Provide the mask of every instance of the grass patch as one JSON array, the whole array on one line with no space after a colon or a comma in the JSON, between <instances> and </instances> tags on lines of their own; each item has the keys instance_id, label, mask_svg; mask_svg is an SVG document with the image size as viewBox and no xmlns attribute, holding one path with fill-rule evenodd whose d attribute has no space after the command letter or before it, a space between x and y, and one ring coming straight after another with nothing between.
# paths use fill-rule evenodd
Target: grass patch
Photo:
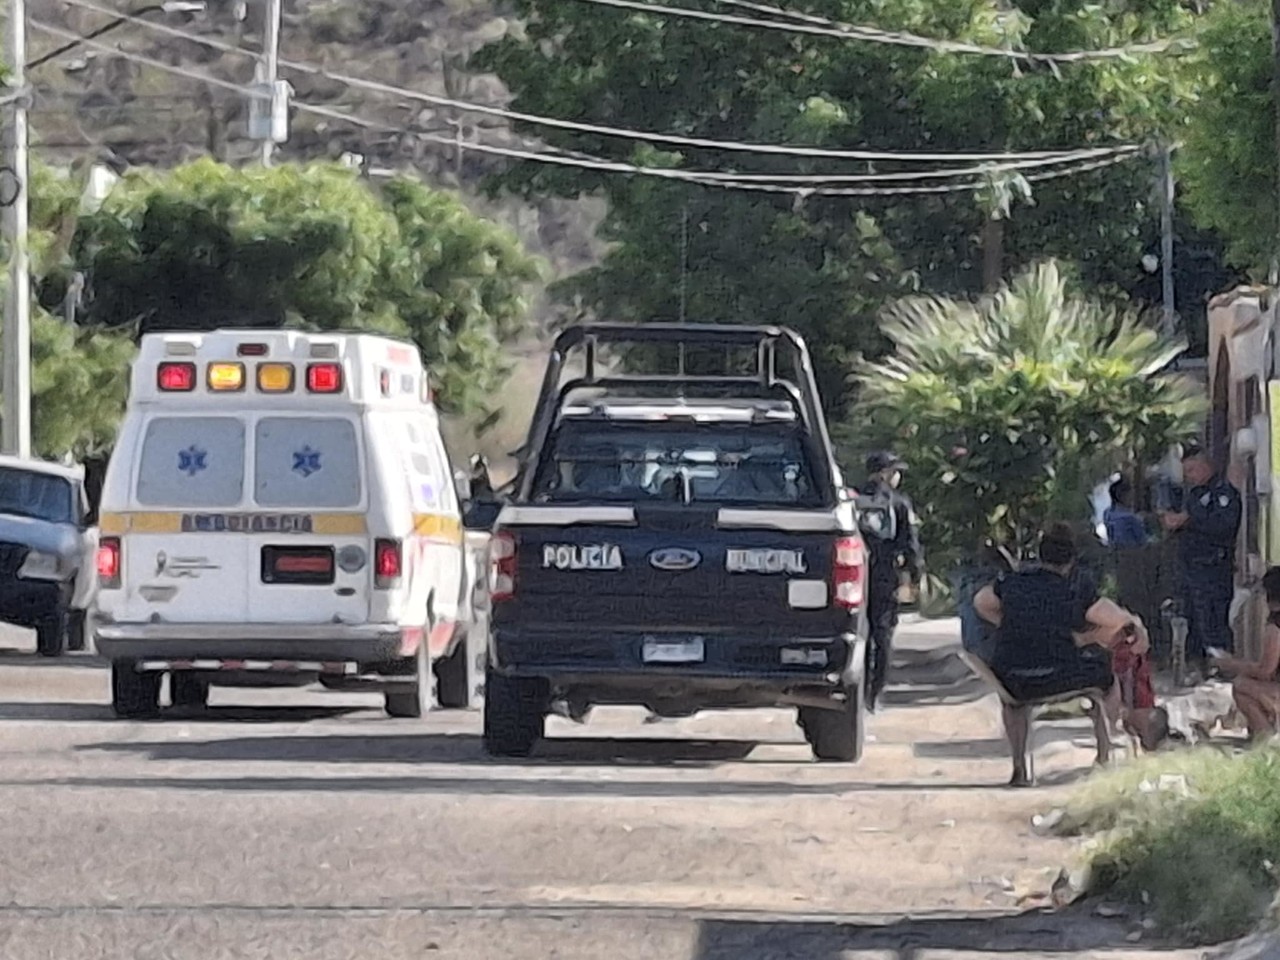
<instances>
[{"instance_id":1,"label":"grass patch","mask_svg":"<svg viewBox=\"0 0 1280 960\"><path fill-rule=\"evenodd\" d=\"M1097 835L1090 847L1091 875L1088 892L1149 903L1156 921L1167 930L1211 942L1243 935L1266 914L1280 883L1280 750L1270 747L1241 755L1206 749L1178 751L1144 759L1090 781L1068 805L1058 832Z\"/></svg>"}]
</instances>

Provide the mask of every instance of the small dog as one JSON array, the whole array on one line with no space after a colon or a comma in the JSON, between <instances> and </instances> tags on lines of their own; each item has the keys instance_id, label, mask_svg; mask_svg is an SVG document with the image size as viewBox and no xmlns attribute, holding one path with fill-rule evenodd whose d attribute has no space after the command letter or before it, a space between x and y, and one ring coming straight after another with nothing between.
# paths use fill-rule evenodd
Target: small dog
<instances>
[{"instance_id":1,"label":"small dog","mask_svg":"<svg viewBox=\"0 0 1280 960\"><path fill-rule=\"evenodd\" d=\"M1167 719L1168 733L1191 744L1210 738L1214 729L1221 725L1223 729L1238 729L1242 724L1234 700L1230 684L1215 679L1203 683L1187 693L1169 697L1164 701L1163 706Z\"/></svg>"}]
</instances>

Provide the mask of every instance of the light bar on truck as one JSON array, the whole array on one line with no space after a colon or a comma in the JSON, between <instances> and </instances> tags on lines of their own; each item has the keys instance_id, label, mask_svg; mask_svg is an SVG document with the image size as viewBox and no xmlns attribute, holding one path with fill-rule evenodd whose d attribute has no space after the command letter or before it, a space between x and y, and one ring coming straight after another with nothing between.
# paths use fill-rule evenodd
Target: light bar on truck
<instances>
[{"instance_id":1,"label":"light bar on truck","mask_svg":"<svg viewBox=\"0 0 1280 960\"><path fill-rule=\"evenodd\" d=\"M237 362L209 363L207 370L207 383L210 390L216 392L237 392L243 390L245 386L245 373L244 364Z\"/></svg>"},{"instance_id":2,"label":"light bar on truck","mask_svg":"<svg viewBox=\"0 0 1280 960\"><path fill-rule=\"evenodd\" d=\"M288 393L294 391L294 379L295 375L294 366L288 363L262 363L257 366L257 385L259 392L268 393Z\"/></svg>"},{"instance_id":3,"label":"light bar on truck","mask_svg":"<svg viewBox=\"0 0 1280 960\"><path fill-rule=\"evenodd\" d=\"M307 365L307 388L309 392L326 394L339 393L342 389L342 366L338 363L312 363Z\"/></svg>"},{"instance_id":4,"label":"light bar on truck","mask_svg":"<svg viewBox=\"0 0 1280 960\"><path fill-rule=\"evenodd\" d=\"M196 367L194 363L184 361L180 362L163 362L158 365L157 372L157 383L158 389L164 392L189 392L194 390L196 379Z\"/></svg>"}]
</instances>

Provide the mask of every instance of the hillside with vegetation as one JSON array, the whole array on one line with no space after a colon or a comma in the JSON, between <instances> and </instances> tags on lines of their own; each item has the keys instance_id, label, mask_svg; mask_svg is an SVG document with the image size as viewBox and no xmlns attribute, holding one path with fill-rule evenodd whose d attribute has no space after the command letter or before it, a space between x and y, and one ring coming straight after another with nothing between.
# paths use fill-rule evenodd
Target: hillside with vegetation
<instances>
[{"instance_id":1,"label":"hillside with vegetation","mask_svg":"<svg viewBox=\"0 0 1280 960\"><path fill-rule=\"evenodd\" d=\"M503 120L460 113L349 87L340 82L282 67L280 75L294 85L295 101L350 115L360 122L338 120L294 110L289 141L278 150L280 160L345 159L362 165L374 176L413 171L433 185L460 189L471 209L515 229L527 248L550 263L552 277L568 276L598 261L602 249L593 235L603 209L599 201L551 198L530 201L483 196L479 185L503 160L453 145L482 137L485 144L516 148L532 145L528 137L513 134ZM205 155L233 163L255 157L258 146L248 138L248 101L242 94L83 46L29 71L36 98L31 117L33 156L57 167L103 162L118 170L141 165L170 166ZM280 59L435 94L499 107L509 99L497 78L468 73L463 66L476 50L516 28L489 3L472 0L370 0L356 4L326 0L285 0ZM265 3L209 0L205 12L148 13L146 20L246 51L244 56L169 35L136 23L125 23L97 41L186 70L240 85L254 82L255 55L261 50ZM82 36L111 22L111 15L54 0L31 0L28 59L35 60L67 42L40 29L42 22ZM123 11L144 7L115 0L91 0L90 6ZM543 327L554 318L551 302L542 297L534 319Z\"/></svg>"}]
</instances>

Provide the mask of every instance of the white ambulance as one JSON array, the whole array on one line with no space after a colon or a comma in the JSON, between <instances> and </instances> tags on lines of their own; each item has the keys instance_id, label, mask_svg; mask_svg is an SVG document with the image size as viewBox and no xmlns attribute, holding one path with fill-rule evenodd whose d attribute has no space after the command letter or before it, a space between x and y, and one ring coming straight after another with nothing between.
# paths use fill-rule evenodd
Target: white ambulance
<instances>
[{"instance_id":1,"label":"white ambulance","mask_svg":"<svg viewBox=\"0 0 1280 960\"><path fill-rule=\"evenodd\" d=\"M392 716L420 716L431 704L434 685L441 706L468 707L475 687L475 668L465 643L471 608L458 494L419 353L413 344L375 336L273 330L154 334L143 338L134 368L128 409L107 473L102 496L93 631L98 651L112 662L112 704L118 716L155 715L166 673L173 706L196 708L206 705L210 685L299 685L317 679L329 689L379 689Z\"/></svg>"}]
</instances>

